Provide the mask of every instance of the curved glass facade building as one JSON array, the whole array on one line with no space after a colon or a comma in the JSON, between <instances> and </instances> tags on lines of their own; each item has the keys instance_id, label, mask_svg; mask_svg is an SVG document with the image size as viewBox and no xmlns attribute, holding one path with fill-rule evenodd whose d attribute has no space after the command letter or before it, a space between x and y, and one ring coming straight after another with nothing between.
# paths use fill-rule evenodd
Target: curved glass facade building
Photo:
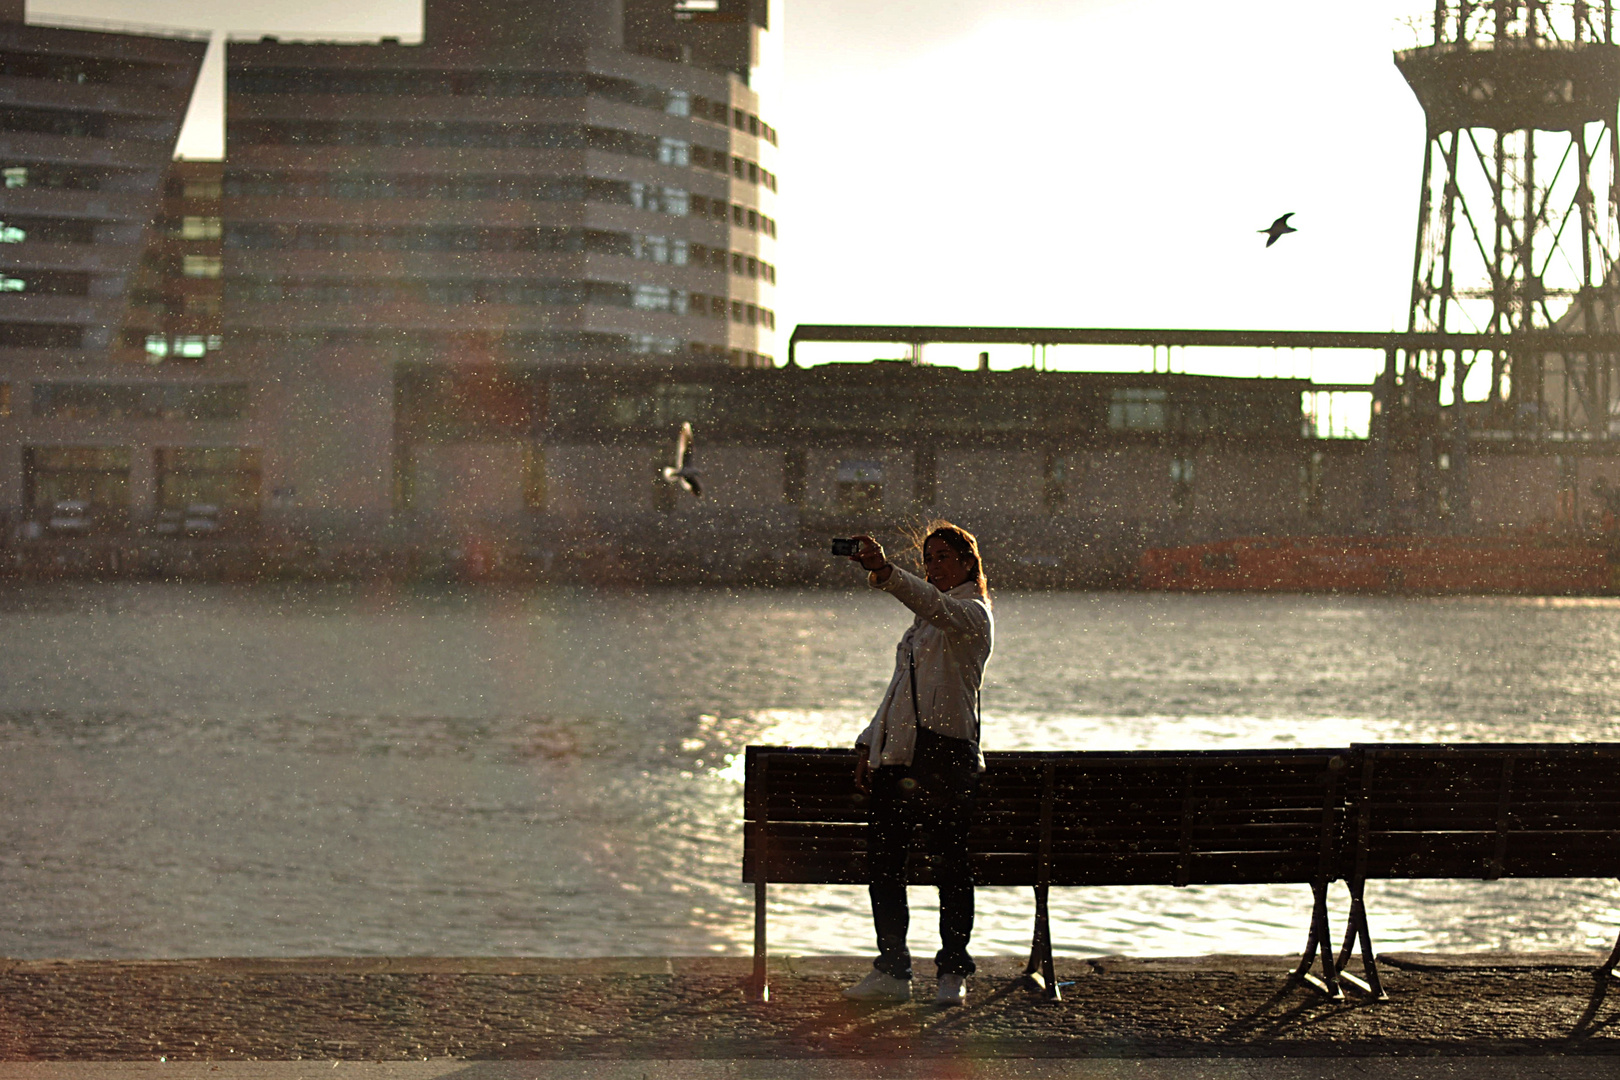
<instances>
[{"instance_id":1,"label":"curved glass facade building","mask_svg":"<svg viewBox=\"0 0 1620 1080\"><path fill-rule=\"evenodd\" d=\"M691 361L769 367L774 350L776 133L753 85L766 55L769 13L764 3L602 0L523 4L428 0L423 45L232 44L229 51L224 304L226 332L234 350L363 353L404 362L582 363Z\"/></svg>"}]
</instances>

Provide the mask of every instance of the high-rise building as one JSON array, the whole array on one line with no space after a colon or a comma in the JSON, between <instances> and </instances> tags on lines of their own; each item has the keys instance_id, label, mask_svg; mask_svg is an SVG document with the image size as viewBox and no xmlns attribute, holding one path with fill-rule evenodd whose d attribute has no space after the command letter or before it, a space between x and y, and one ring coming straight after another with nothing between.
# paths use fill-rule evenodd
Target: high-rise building
<instances>
[{"instance_id":1,"label":"high-rise building","mask_svg":"<svg viewBox=\"0 0 1620 1080\"><path fill-rule=\"evenodd\" d=\"M690 364L758 367L772 364L777 136L756 86L769 59L766 0L493 0L426 0L423 44L232 43L227 58L227 163L224 176L224 333L231 355L264 375L259 406L282 446L268 449L267 481L288 509L373 515L414 508L416 465L394 428L397 388L445 381L491 399L489 415L530 415L532 373L556 365Z\"/></svg>"},{"instance_id":2,"label":"high-rise building","mask_svg":"<svg viewBox=\"0 0 1620 1080\"><path fill-rule=\"evenodd\" d=\"M194 369L176 375L147 350L142 309L131 307L132 290L206 45L206 34L192 37L103 32L24 25L19 4L0 6L0 332L0 507L47 516L57 502L79 502L114 520L151 501L157 481L156 444L175 437L161 422L216 411L220 389Z\"/></svg>"}]
</instances>

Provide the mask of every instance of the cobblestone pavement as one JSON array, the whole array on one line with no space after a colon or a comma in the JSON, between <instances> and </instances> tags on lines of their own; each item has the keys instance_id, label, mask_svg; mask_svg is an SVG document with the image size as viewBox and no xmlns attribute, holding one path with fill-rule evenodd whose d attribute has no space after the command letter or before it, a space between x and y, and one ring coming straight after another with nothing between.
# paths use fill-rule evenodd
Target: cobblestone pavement
<instances>
[{"instance_id":1,"label":"cobblestone pavement","mask_svg":"<svg viewBox=\"0 0 1620 1080\"><path fill-rule=\"evenodd\" d=\"M854 1005L837 993L866 968L858 958L784 958L773 963L771 1002L749 1003L739 985L748 961L732 958L595 960L385 959L113 961L0 961L0 1061L280 1060L583 1059L1038 1058L1099 1058L1357 1055L1620 1055L1620 983L1597 984L1590 973L1600 958L1568 955L1436 957L1398 954L1386 959L1387 1004L1352 996L1339 1003L1287 980L1285 958L1215 957L1186 960L1075 959L1060 963L1064 999L1051 1003L1017 985L1021 963L1006 957L982 962L966 1009L938 1010L931 1005L932 979L918 979L920 1002L888 1006Z\"/></svg>"}]
</instances>

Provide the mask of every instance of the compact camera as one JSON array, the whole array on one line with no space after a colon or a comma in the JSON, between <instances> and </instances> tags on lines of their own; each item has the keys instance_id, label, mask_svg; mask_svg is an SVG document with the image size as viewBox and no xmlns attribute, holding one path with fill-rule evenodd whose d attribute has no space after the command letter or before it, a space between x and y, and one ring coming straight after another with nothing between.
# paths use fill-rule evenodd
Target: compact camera
<instances>
[{"instance_id":1,"label":"compact camera","mask_svg":"<svg viewBox=\"0 0 1620 1080\"><path fill-rule=\"evenodd\" d=\"M859 540L853 539L836 538L831 541L831 554L836 557L854 557L858 555L860 548Z\"/></svg>"}]
</instances>

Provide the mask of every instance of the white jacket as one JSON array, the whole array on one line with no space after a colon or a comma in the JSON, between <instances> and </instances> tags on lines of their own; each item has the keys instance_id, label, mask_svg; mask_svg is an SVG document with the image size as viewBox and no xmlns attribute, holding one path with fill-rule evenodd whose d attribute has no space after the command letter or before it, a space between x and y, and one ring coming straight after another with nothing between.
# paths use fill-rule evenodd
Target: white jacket
<instances>
[{"instance_id":1,"label":"white jacket","mask_svg":"<svg viewBox=\"0 0 1620 1080\"><path fill-rule=\"evenodd\" d=\"M872 586L889 592L917 614L897 647L895 672L875 716L857 741L857 747L867 749L871 767L911 764L914 752L917 722L929 730L948 737L978 741L978 694L985 664L992 652L993 622L989 602L972 580L943 593L918 576L894 566L888 579L880 585L870 576ZM918 702L912 702L913 663ZM985 767L980 753L979 770Z\"/></svg>"}]
</instances>

